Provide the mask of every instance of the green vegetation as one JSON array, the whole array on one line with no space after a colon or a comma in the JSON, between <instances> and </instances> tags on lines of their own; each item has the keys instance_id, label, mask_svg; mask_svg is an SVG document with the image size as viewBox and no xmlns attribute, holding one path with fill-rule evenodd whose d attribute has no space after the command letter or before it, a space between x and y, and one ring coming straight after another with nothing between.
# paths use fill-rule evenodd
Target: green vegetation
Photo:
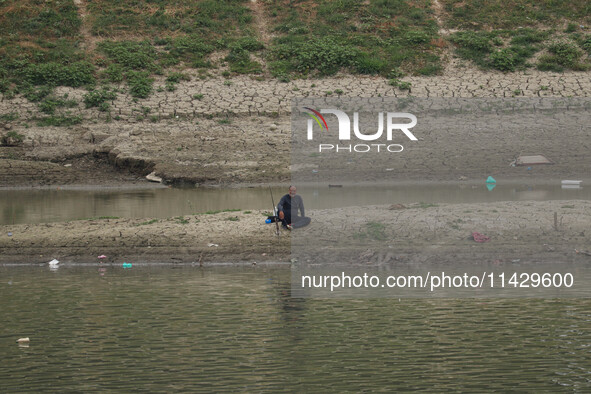
<instances>
[{"instance_id":1,"label":"green vegetation","mask_svg":"<svg viewBox=\"0 0 591 394\"><path fill-rule=\"evenodd\" d=\"M9 131L8 133L0 138L1 145L6 146L15 146L19 145L23 142L24 136L20 134L15 131Z\"/></svg>"},{"instance_id":2,"label":"green vegetation","mask_svg":"<svg viewBox=\"0 0 591 394\"><path fill-rule=\"evenodd\" d=\"M57 86L83 87L89 91L84 100L86 107L108 112L115 93L101 86L107 83L126 84L131 95L137 99L147 98L154 90L155 75L167 76L159 91L175 91L179 82L188 80L187 68L198 69L200 79L208 78L212 68L225 67L222 75L228 78L239 74L257 74L254 79L262 81L264 70L283 83L295 78L333 75L338 72L386 77L397 89L410 91L410 84L400 80L404 74L435 75L442 72L441 51L449 43L439 35L432 2L428 0L292 0L258 1L257 6L262 8L272 40L261 42L259 28L255 23L249 0L135 0L131 2L108 0L86 2L88 29L83 29L79 11L73 0L0 0L0 92L6 100L21 95L38 104L41 113L53 116L41 123L68 124L67 115L56 115L60 108L74 106L74 102L55 97L54 90ZM591 37L581 25L591 25L591 3L587 0L558 1L554 0L439 0L445 11L439 15L444 27L460 29L449 38L460 58L473 62L481 68L511 72L535 66L542 71L587 70L591 67ZM84 42L82 33L88 31L95 36L98 44ZM536 64L529 64L536 53L540 55ZM344 91L337 89L330 94L342 95ZM196 94L193 98L200 101L204 95ZM259 59L267 60L267 71ZM224 56L209 56L216 52Z\"/></svg>"},{"instance_id":3,"label":"green vegetation","mask_svg":"<svg viewBox=\"0 0 591 394\"><path fill-rule=\"evenodd\" d=\"M140 223L135 226L140 226L153 224L158 222L160 220L156 219L151 219L151 220Z\"/></svg>"},{"instance_id":4,"label":"green vegetation","mask_svg":"<svg viewBox=\"0 0 591 394\"><path fill-rule=\"evenodd\" d=\"M569 69L579 71L583 71L588 70L591 65L589 61L583 62L581 59L583 52L577 45L571 42L558 42L551 44L548 48L548 54L541 56L538 65L538 69L545 71L562 71L565 69Z\"/></svg>"},{"instance_id":5,"label":"green vegetation","mask_svg":"<svg viewBox=\"0 0 591 394\"><path fill-rule=\"evenodd\" d=\"M115 100L117 96L116 92L112 91L107 88L103 88L99 90L91 90L83 97L86 108L98 107L100 111L105 112L109 110L110 106L107 101L110 100L110 101Z\"/></svg>"},{"instance_id":6,"label":"green vegetation","mask_svg":"<svg viewBox=\"0 0 591 394\"><path fill-rule=\"evenodd\" d=\"M551 33L550 31L542 31L531 29L521 29L516 31L498 30L487 32L476 32L468 31L458 32L451 35L450 40L456 47L456 54L462 58L473 62L482 68L487 69L494 69L506 72L513 71L526 68L529 64L527 62L531 57L542 49L541 43L549 37Z\"/></svg>"},{"instance_id":7,"label":"green vegetation","mask_svg":"<svg viewBox=\"0 0 591 394\"><path fill-rule=\"evenodd\" d=\"M0 117L0 121L13 121L19 118L19 117L18 113L14 112L10 112L12 113L5 114L1 114Z\"/></svg>"},{"instance_id":8,"label":"green vegetation","mask_svg":"<svg viewBox=\"0 0 591 394\"><path fill-rule=\"evenodd\" d=\"M361 240L367 239L381 241L387 239L385 232L386 226L382 223L372 221L365 224L365 231L361 231L355 234L354 238Z\"/></svg>"},{"instance_id":9,"label":"green vegetation","mask_svg":"<svg viewBox=\"0 0 591 394\"><path fill-rule=\"evenodd\" d=\"M469 1L457 0L440 0L448 16L445 23L447 28L455 28L471 30L478 30L487 28L498 29L513 29L525 26L533 27L543 25L561 24L562 18L581 23L576 24L589 24L591 20L591 3L587 0L558 1L554 0L473 0Z\"/></svg>"},{"instance_id":10,"label":"green vegetation","mask_svg":"<svg viewBox=\"0 0 591 394\"><path fill-rule=\"evenodd\" d=\"M115 0L103 0L99 2L89 2L87 6L90 15L91 29L93 34L98 36L117 37L124 35L132 35L144 37L159 37L174 34L195 34L205 37L221 38L249 27L253 18L244 0L189 0L183 1L175 0L171 1L157 0L138 0L128 3Z\"/></svg>"},{"instance_id":11,"label":"green vegetation","mask_svg":"<svg viewBox=\"0 0 591 394\"><path fill-rule=\"evenodd\" d=\"M269 67L273 75L281 80L287 80L290 75L331 75L341 70L357 74L378 74L387 76L391 70L401 68L416 74L431 75L442 71L438 52L442 42L437 34L437 26L428 3L414 2L399 0L372 0L365 2L350 0L333 1L323 0L314 2L302 1L295 4L284 0L266 3L273 31L278 36L274 41L269 54Z\"/></svg>"},{"instance_id":12,"label":"green vegetation","mask_svg":"<svg viewBox=\"0 0 591 394\"><path fill-rule=\"evenodd\" d=\"M179 216L175 218L176 222L180 224L188 224L189 222L189 220L184 218L183 216Z\"/></svg>"},{"instance_id":13,"label":"green vegetation","mask_svg":"<svg viewBox=\"0 0 591 394\"><path fill-rule=\"evenodd\" d=\"M41 112L51 115L55 114L56 109L64 107L69 108L77 107L78 103L74 100L68 100L67 97L62 98L58 98L51 96L47 97L38 104L38 107Z\"/></svg>"},{"instance_id":14,"label":"green vegetation","mask_svg":"<svg viewBox=\"0 0 591 394\"><path fill-rule=\"evenodd\" d=\"M74 125L82 123L82 116L72 116L67 113L64 115L54 115L46 117L41 118L37 118L37 125L41 127L52 126L61 127L65 127Z\"/></svg>"},{"instance_id":15,"label":"green vegetation","mask_svg":"<svg viewBox=\"0 0 591 394\"><path fill-rule=\"evenodd\" d=\"M239 212L242 210L240 209L225 209L223 210L219 210L207 211L204 213L201 214L206 214L208 215L221 213L226 212Z\"/></svg>"},{"instance_id":16,"label":"green vegetation","mask_svg":"<svg viewBox=\"0 0 591 394\"><path fill-rule=\"evenodd\" d=\"M416 208L425 209L433 207L437 207L439 205L431 203L419 202L419 203L412 206L410 207L412 208Z\"/></svg>"}]
</instances>

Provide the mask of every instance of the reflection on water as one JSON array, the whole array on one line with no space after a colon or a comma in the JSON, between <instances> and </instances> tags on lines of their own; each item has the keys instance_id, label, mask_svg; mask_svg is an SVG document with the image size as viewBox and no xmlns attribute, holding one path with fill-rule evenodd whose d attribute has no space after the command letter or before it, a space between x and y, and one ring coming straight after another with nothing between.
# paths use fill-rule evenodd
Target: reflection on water
<instances>
[{"instance_id":1,"label":"reflection on water","mask_svg":"<svg viewBox=\"0 0 591 394\"><path fill-rule=\"evenodd\" d=\"M108 216L140 218L163 218L209 211L227 209L255 210L260 209L271 210L272 206L269 188L220 189L188 189L158 188L160 189L130 190L0 190L0 224L34 223L72 220L95 217ZM298 191L304 198L307 207L318 209L349 206L423 202L428 203L470 203L515 200L554 200L591 199L591 188L563 189L559 182L551 185L499 184L490 192L484 183L476 185L458 184L411 184L380 186L348 186L332 188L327 185L308 185L299 187ZM276 204L285 192L285 188L272 188Z\"/></svg>"},{"instance_id":2,"label":"reflection on water","mask_svg":"<svg viewBox=\"0 0 591 394\"><path fill-rule=\"evenodd\" d=\"M0 268L0 361L0 388L4 391L143 391L327 391L405 391L409 390L458 391L506 391L551 392L566 391L585 392L591 390L591 365L589 357L591 338L591 301L587 299L561 300L346 300L291 299L288 269L258 267L250 269L217 269L140 267L127 270L117 267L63 267L52 273L46 267ZM29 347L19 347L15 339L28 336L31 340Z\"/></svg>"}]
</instances>

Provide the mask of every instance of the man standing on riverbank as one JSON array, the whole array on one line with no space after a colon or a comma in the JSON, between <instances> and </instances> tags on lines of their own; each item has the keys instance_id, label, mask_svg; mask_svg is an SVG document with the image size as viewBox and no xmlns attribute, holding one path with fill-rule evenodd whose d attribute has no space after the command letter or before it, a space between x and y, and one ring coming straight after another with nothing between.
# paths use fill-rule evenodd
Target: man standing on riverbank
<instances>
[{"instance_id":1,"label":"man standing on riverbank","mask_svg":"<svg viewBox=\"0 0 591 394\"><path fill-rule=\"evenodd\" d=\"M283 196L279 202L277 207L277 211L283 227L289 229L303 227L309 224L311 219L305 216L303 200L300 196L296 194L297 190L295 186L289 186L289 193ZM298 209L301 214L301 216L298 215Z\"/></svg>"}]
</instances>

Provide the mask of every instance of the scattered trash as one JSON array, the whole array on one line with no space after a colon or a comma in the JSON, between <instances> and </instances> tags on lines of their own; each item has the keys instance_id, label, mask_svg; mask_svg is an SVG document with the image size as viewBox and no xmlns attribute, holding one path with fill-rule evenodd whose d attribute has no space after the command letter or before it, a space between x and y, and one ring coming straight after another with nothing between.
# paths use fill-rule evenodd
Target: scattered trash
<instances>
[{"instance_id":1,"label":"scattered trash","mask_svg":"<svg viewBox=\"0 0 591 394\"><path fill-rule=\"evenodd\" d=\"M510 261L513 263L519 263L520 261L520 259L515 259Z\"/></svg>"},{"instance_id":2,"label":"scattered trash","mask_svg":"<svg viewBox=\"0 0 591 394\"><path fill-rule=\"evenodd\" d=\"M527 170L530 171L531 171L532 168L531 167L527 167Z\"/></svg>"},{"instance_id":3,"label":"scattered trash","mask_svg":"<svg viewBox=\"0 0 591 394\"><path fill-rule=\"evenodd\" d=\"M312 173L318 173L318 170L314 169L313 171L312 169Z\"/></svg>"},{"instance_id":4,"label":"scattered trash","mask_svg":"<svg viewBox=\"0 0 591 394\"><path fill-rule=\"evenodd\" d=\"M128 263L124 262L122 265L122 266L124 269L128 268L132 268L132 263Z\"/></svg>"},{"instance_id":5,"label":"scattered trash","mask_svg":"<svg viewBox=\"0 0 591 394\"><path fill-rule=\"evenodd\" d=\"M480 243L488 242L490 239L490 237L489 237L477 232L472 232L471 236L474 241Z\"/></svg>"},{"instance_id":6,"label":"scattered trash","mask_svg":"<svg viewBox=\"0 0 591 394\"><path fill-rule=\"evenodd\" d=\"M155 175L155 171L153 171L145 177L148 181L158 183L162 183L162 178Z\"/></svg>"},{"instance_id":7,"label":"scattered trash","mask_svg":"<svg viewBox=\"0 0 591 394\"><path fill-rule=\"evenodd\" d=\"M563 185L574 185L578 186L583 182L580 180L562 180L561 183Z\"/></svg>"},{"instance_id":8,"label":"scattered trash","mask_svg":"<svg viewBox=\"0 0 591 394\"><path fill-rule=\"evenodd\" d=\"M464 181L468 179L466 176L461 176L458 178L460 181Z\"/></svg>"},{"instance_id":9,"label":"scattered trash","mask_svg":"<svg viewBox=\"0 0 591 394\"><path fill-rule=\"evenodd\" d=\"M552 164L554 163L542 155L533 155L531 156L519 156L515 161L515 165L518 166L527 166L531 165L548 164Z\"/></svg>"},{"instance_id":10,"label":"scattered trash","mask_svg":"<svg viewBox=\"0 0 591 394\"><path fill-rule=\"evenodd\" d=\"M54 259L48 262L48 263L50 267L57 267L59 265L59 261L56 259Z\"/></svg>"},{"instance_id":11,"label":"scattered trash","mask_svg":"<svg viewBox=\"0 0 591 394\"><path fill-rule=\"evenodd\" d=\"M386 168L385 171L392 171L395 169L393 168Z\"/></svg>"},{"instance_id":12,"label":"scattered trash","mask_svg":"<svg viewBox=\"0 0 591 394\"><path fill-rule=\"evenodd\" d=\"M220 245L213 243L208 243L208 247L217 247Z\"/></svg>"},{"instance_id":13,"label":"scattered trash","mask_svg":"<svg viewBox=\"0 0 591 394\"><path fill-rule=\"evenodd\" d=\"M65 164L64 167L72 167L72 164Z\"/></svg>"},{"instance_id":14,"label":"scattered trash","mask_svg":"<svg viewBox=\"0 0 591 394\"><path fill-rule=\"evenodd\" d=\"M489 183L485 186L487 186L488 191L492 191L496 186L496 184L490 183Z\"/></svg>"},{"instance_id":15,"label":"scattered trash","mask_svg":"<svg viewBox=\"0 0 591 394\"><path fill-rule=\"evenodd\" d=\"M104 259L108 257L105 255L100 255L96 258L100 259Z\"/></svg>"},{"instance_id":16,"label":"scattered trash","mask_svg":"<svg viewBox=\"0 0 591 394\"><path fill-rule=\"evenodd\" d=\"M13 234L12 232L8 232L7 234L10 238Z\"/></svg>"},{"instance_id":17,"label":"scattered trash","mask_svg":"<svg viewBox=\"0 0 591 394\"><path fill-rule=\"evenodd\" d=\"M23 338L19 338L16 342L20 344L21 343L28 343L30 342L30 338L29 337L25 337Z\"/></svg>"},{"instance_id":18,"label":"scattered trash","mask_svg":"<svg viewBox=\"0 0 591 394\"><path fill-rule=\"evenodd\" d=\"M486 181L486 183L495 183L496 185L496 180L491 176L489 176Z\"/></svg>"},{"instance_id":19,"label":"scattered trash","mask_svg":"<svg viewBox=\"0 0 591 394\"><path fill-rule=\"evenodd\" d=\"M582 250L579 250L575 249L575 252L578 254L585 254L583 255L591 256L591 252L586 251Z\"/></svg>"},{"instance_id":20,"label":"scattered trash","mask_svg":"<svg viewBox=\"0 0 591 394\"><path fill-rule=\"evenodd\" d=\"M328 187L331 188L342 188L343 186L344 185L336 184L329 184Z\"/></svg>"},{"instance_id":21,"label":"scattered trash","mask_svg":"<svg viewBox=\"0 0 591 394\"><path fill-rule=\"evenodd\" d=\"M268 217L265 221L266 224L268 224L272 223L272 220L269 218Z\"/></svg>"}]
</instances>

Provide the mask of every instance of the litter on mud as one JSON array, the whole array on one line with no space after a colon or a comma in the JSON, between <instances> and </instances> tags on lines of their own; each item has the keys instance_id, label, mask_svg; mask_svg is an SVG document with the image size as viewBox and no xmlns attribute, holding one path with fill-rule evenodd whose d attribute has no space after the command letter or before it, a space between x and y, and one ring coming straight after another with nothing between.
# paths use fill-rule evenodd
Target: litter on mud
<instances>
[{"instance_id":1,"label":"litter on mud","mask_svg":"<svg viewBox=\"0 0 591 394\"><path fill-rule=\"evenodd\" d=\"M534 155L530 156L519 156L515 161L515 165L518 166L526 166L542 164L554 164L554 163L542 155Z\"/></svg>"},{"instance_id":2,"label":"litter on mud","mask_svg":"<svg viewBox=\"0 0 591 394\"><path fill-rule=\"evenodd\" d=\"M478 243L482 243L490 241L490 237L486 236L485 235L478 232L473 232L471 235L471 237L474 241Z\"/></svg>"}]
</instances>

